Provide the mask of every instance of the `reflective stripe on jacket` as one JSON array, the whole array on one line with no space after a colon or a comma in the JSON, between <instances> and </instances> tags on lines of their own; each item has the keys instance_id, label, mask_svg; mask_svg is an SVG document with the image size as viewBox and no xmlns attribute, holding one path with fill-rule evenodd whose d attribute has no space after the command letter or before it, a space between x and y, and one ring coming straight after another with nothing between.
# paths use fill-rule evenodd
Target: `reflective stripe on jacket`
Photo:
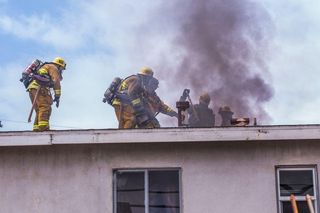
<instances>
[{"instance_id":1,"label":"reflective stripe on jacket","mask_svg":"<svg viewBox=\"0 0 320 213\"><path fill-rule=\"evenodd\" d=\"M137 105L142 103L141 97L142 99L142 94L144 91L140 80L138 76L136 75L132 75L123 80L120 85L118 89L117 93L122 94L125 96L128 96L128 98L131 102L132 105ZM119 98L115 98L112 103L112 105L128 104L130 104L126 101L123 101Z\"/></svg>"},{"instance_id":2,"label":"reflective stripe on jacket","mask_svg":"<svg viewBox=\"0 0 320 213\"><path fill-rule=\"evenodd\" d=\"M61 95L61 86L60 82L61 80L59 71L56 65L52 64L49 63L42 66L38 71L39 74L42 75L48 75L53 83L53 88L55 95L56 96L60 97ZM33 80L28 87L27 90L33 89L37 89L39 86L39 84L35 81L37 80ZM47 87L48 90L51 88Z\"/></svg>"}]
</instances>

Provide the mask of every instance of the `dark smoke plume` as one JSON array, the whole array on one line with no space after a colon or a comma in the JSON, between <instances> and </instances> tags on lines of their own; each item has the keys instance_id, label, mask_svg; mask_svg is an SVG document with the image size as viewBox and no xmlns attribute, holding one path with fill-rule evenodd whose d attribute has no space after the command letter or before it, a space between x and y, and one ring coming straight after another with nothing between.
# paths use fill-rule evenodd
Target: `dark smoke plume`
<instances>
[{"instance_id":1,"label":"dark smoke plume","mask_svg":"<svg viewBox=\"0 0 320 213\"><path fill-rule=\"evenodd\" d=\"M164 24L161 28L170 28L176 30L174 38L170 45L173 51L178 52L178 56L175 64L171 64L164 59L161 62L159 70L172 70L174 77L172 81L172 86L183 83L186 88L191 88L193 93L198 95L203 92L209 92L217 119L219 117L217 110L220 106L229 105L236 116L258 117L258 121L268 122L270 118L263 108L263 104L272 98L273 91L270 85L264 78L268 76L268 69L267 65L270 47L272 43L273 25L269 15L265 9L257 3L247 0L173 0L162 8L161 13L164 18L160 19ZM162 77L168 74L162 73ZM167 58L171 57L169 52ZM154 21L154 27L157 27Z\"/></svg>"}]
</instances>

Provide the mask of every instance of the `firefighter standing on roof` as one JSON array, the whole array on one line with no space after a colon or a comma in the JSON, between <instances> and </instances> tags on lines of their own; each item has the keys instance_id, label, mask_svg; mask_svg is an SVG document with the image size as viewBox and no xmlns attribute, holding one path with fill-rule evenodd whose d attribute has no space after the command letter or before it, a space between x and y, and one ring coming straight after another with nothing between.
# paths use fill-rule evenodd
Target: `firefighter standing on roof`
<instances>
[{"instance_id":1,"label":"firefighter standing on roof","mask_svg":"<svg viewBox=\"0 0 320 213\"><path fill-rule=\"evenodd\" d=\"M192 105L188 110L189 115L190 113L189 122L190 127L214 127L215 123L215 115L213 112L213 110L208 107L211 100L211 99L208 93L203 93L199 98L199 104Z\"/></svg>"},{"instance_id":2,"label":"firefighter standing on roof","mask_svg":"<svg viewBox=\"0 0 320 213\"><path fill-rule=\"evenodd\" d=\"M161 113L164 114L168 115L172 117L178 117L178 114L161 100L159 96L157 95L156 90L158 88L159 82L156 78L152 78L149 82L147 89L147 93L144 96L144 104L147 109L149 114L152 119L152 121L147 128L157 128L161 127L159 122L156 118L157 114Z\"/></svg>"},{"instance_id":3,"label":"firefighter standing on roof","mask_svg":"<svg viewBox=\"0 0 320 213\"><path fill-rule=\"evenodd\" d=\"M66 64L63 58L58 57L53 60L53 63L44 63L37 72L38 75L50 80L49 83L45 83L38 79L34 79L30 84L27 89L32 103L35 102L34 107L36 114L33 127L33 131L45 131L50 129L49 122L50 117L51 113L51 106L55 101L58 108L60 101L61 91L61 87L60 82L62 79L62 71L66 69ZM53 88L54 94L54 99L52 99L50 88Z\"/></svg>"},{"instance_id":4,"label":"firefighter standing on roof","mask_svg":"<svg viewBox=\"0 0 320 213\"><path fill-rule=\"evenodd\" d=\"M112 106L114 107L116 116L118 120L120 129L134 128L138 127L139 128L147 128L147 127L151 121L151 119L143 103L143 95L147 92L146 88L149 82L153 77L153 73L152 69L147 67L143 67L138 73L137 75L133 75L126 78L122 81L118 89L117 88L117 93L116 97L112 102Z\"/></svg>"}]
</instances>

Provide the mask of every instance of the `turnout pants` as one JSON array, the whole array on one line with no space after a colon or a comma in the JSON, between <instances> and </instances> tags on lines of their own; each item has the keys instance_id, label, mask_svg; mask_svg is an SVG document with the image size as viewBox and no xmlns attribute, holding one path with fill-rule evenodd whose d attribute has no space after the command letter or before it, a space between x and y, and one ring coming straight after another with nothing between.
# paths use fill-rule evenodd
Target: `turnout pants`
<instances>
[{"instance_id":1,"label":"turnout pants","mask_svg":"<svg viewBox=\"0 0 320 213\"><path fill-rule=\"evenodd\" d=\"M136 126L136 122L133 108L129 105L124 105L115 105L113 106L115 111L116 116L118 120L119 124L118 128L121 129L128 129L135 128Z\"/></svg>"},{"instance_id":2,"label":"turnout pants","mask_svg":"<svg viewBox=\"0 0 320 213\"><path fill-rule=\"evenodd\" d=\"M50 129L49 125L49 121L51 113L51 106L53 102L51 95L49 90L45 88L40 88L40 90L36 99L34 108L36 113L35 119L34 120L33 131L45 131ZM36 95L36 89L30 89L29 92L31 102L32 104L34 100Z\"/></svg>"},{"instance_id":3,"label":"turnout pants","mask_svg":"<svg viewBox=\"0 0 320 213\"><path fill-rule=\"evenodd\" d=\"M118 129L123 129L142 128L160 128L160 125L157 119L155 118L146 122L145 123L141 125L137 125L137 124L134 111L131 105L113 105L117 119L119 123Z\"/></svg>"},{"instance_id":4,"label":"turnout pants","mask_svg":"<svg viewBox=\"0 0 320 213\"><path fill-rule=\"evenodd\" d=\"M156 128L160 128L160 124L158 120L155 118L152 119L148 121L142 125L139 126L139 128L151 129Z\"/></svg>"}]
</instances>

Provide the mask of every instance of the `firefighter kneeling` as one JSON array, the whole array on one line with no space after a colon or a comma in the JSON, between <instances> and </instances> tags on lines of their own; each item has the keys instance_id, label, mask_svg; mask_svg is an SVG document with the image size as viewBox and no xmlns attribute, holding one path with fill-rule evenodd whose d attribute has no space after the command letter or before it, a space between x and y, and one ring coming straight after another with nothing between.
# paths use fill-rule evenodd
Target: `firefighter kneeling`
<instances>
[{"instance_id":1,"label":"firefighter kneeling","mask_svg":"<svg viewBox=\"0 0 320 213\"><path fill-rule=\"evenodd\" d=\"M146 103L147 100L145 96L156 89L150 89L150 81L154 80L152 68L144 67L136 75L132 75L122 80L113 95L108 94L108 89L105 94L105 97L112 97L112 100L108 99L107 101L114 107L116 116L118 120L120 129L135 128L154 128L159 127L159 123L155 117L154 112L151 112Z\"/></svg>"}]
</instances>

